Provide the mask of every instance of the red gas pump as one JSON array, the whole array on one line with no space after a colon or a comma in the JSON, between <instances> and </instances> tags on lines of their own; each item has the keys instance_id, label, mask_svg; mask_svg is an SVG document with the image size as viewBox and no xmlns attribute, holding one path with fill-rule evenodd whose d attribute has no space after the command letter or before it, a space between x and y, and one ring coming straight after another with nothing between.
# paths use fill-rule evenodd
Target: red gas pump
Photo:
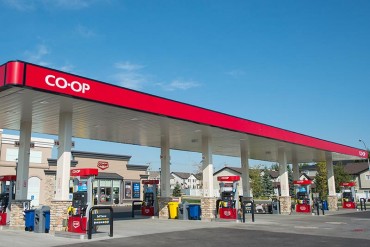
<instances>
[{"instance_id":1,"label":"red gas pump","mask_svg":"<svg viewBox=\"0 0 370 247\"><path fill-rule=\"evenodd\" d=\"M144 186L144 193L143 204L141 209L142 213L142 215L147 216L154 216L158 214L157 195L157 185L159 184L159 180L143 180L142 183Z\"/></svg>"},{"instance_id":2,"label":"red gas pump","mask_svg":"<svg viewBox=\"0 0 370 247\"><path fill-rule=\"evenodd\" d=\"M8 224L10 220L11 202L11 201L15 199L14 188L16 179L16 175L6 175L4 176L0 176L1 187L0 202L0 225L6 225Z\"/></svg>"},{"instance_id":3,"label":"red gas pump","mask_svg":"<svg viewBox=\"0 0 370 247\"><path fill-rule=\"evenodd\" d=\"M73 179L74 190L73 194L72 205L69 209L68 226L68 231L78 233L86 233L89 213L90 208L94 205L93 198L93 182L94 178L98 175L98 168L80 168L78 169L71 169L70 175Z\"/></svg>"},{"instance_id":4,"label":"red gas pump","mask_svg":"<svg viewBox=\"0 0 370 247\"><path fill-rule=\"evenodd\" d=\"M310 187L313 181L309 180L294 180L293 183L295 185L296 189L296 206L295 208L297 213L311 213L311 206L312 208L311 201L312 203L311 196Z\"/></svg>"},{"instance_id":5,"label":"red gas pump","mask_svg":"<svg viewBox=\"0 0 370 247\"><path fill-rule=\"evenodd\" d=\"M237 219L238 213L237 215L237 211L239 207L238 185L238 181L240 181L240 176L220 176L216 178L220 183L219 182L220 188L220 194L221 198L219 202L219 206L218 208L219 214L219 218L224 219Z\"/></svg>"},{"instance_id":6,"label":"red gas pump","mask_svg":"<svg viewBox=\"0 0 370 247\"><path fill-rule=\"evenodd\" d=\"M355 209L356 207L355 197L356 199L355 190L356 183L354 182L343 182L339 184L342 189L342 205L343 209Z\"/></svg>"}]
</instances>

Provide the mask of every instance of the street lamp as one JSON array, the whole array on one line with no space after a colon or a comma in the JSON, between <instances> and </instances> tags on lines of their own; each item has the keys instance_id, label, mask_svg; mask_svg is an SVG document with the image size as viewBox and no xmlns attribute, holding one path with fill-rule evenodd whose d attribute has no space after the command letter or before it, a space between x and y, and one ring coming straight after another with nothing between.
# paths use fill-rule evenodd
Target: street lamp
<instances>
[{"instance_id":1,"label":"street lamp","mask_svg":"<svg viewBox=\"0 0 370 247\"><path fill-rule=\"evenodd\" d=\"M359 142L362 142L367 152L369 153L369 151L364 141L360 139L359 138ZM370 166L369 155L367 159L367 161L369 170L370 172Z\"/></svg>"}]
</instances>

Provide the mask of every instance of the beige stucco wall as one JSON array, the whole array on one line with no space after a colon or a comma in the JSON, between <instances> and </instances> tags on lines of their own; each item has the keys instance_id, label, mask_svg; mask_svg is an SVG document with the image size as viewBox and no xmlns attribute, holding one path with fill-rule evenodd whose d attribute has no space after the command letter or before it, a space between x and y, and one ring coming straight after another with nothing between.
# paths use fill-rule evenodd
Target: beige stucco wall
<instances>
[{"instance_id":1,"label":"beige stucco wall","mask_svg":"<svg viewBox=\"0 0 370 247\"><path fill-rule=\"evenodd\" d=\"M107 159L95 158L87 158L74 156L74 160L78 161L76 168L98 168L100 173L101 172L112 173L116 173L123 177L125 181L126 180L140 180L140 175L142 175L146 174L146 171L142 171L128 170L127 167L128 161L118 160ZM97 167L99 161L105 161L109 163L109 167L108 168L103 170Z\"/></svg>"},{"instance_id":2,"label":"beige stucco wall","mask_svg":"<svg viewBox=\"0 0 370 247\"><path fill-rule=\"evenodd\" d=\"M40 151L42 154L41 159L41 163L29 163L29 178L36 177L40 179L40 185L39 204L46 204L45 199L49 196L41 192L45 191L48 186L45 181L45 174L44 170L49 170L48 159L51 158L53 145L53 140L46 139L40 138L32 138L32 142L35 143L35 147L31 148L31 151ZM9 149L19 149L16 147L14 142L18 140L18 136L12 135L1 135L1 141L2 141L0 157L0 175L16 175L16 162L12 161L6 161L6 154Z\"/></svg>"},{"instance_id":3,"label":"beige stucco wall","mask_svg":"<svg viewBox=\"0 0 370 247\"><path fill-rule=\"evenodd\" d=\"M361 186L361 192L363 192L365 190L370 190L370 180L366 180L366 175L370 176L370 172L368 171L367 171L360 174ZM357 182L356 180L357 184L359 184L358 181Z\"/></svg>"}]
</instances>

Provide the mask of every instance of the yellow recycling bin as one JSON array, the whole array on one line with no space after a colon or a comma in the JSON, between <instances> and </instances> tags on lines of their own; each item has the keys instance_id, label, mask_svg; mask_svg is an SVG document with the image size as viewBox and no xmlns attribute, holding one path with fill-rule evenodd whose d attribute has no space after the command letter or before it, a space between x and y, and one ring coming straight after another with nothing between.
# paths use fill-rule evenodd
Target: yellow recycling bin
<instances>
[{"instance_id":1,"label":"yellow recycling bin","mask_svg":"<svg viewBox=\"0 0 370 247\"><path fill-rule=\"evenodd\" d=\"M178 206L179 202L169 202L168 205L169 215L169 219L177 219L178 217Z\"/></svg>"}]
</instances>

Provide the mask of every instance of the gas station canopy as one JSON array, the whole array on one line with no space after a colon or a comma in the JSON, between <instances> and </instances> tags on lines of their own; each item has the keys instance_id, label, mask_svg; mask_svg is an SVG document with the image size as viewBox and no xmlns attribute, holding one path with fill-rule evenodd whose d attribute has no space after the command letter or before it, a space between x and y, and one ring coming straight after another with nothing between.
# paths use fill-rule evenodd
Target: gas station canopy
<instances>
[{"instance_id":1,"label":"gas station canopy","mask_svg":"<svg viewBox=\"0 0 370 247\"><path fill-rule=\"evenodd\" d=\"M0 128L15 130L20 130L21 121L32 121L32 132L45 134L58 135L59 121L60 114L64 112L72 112L73 137L153 147L161 147L161 135L168 135L170 140L170 149L202 153L202 136L210 137L212 141L212 154L240 157L241 141L246 141L249 151L249 159L277 162L278 149L283 148L287 155L287 162L291 163L294 158L298 163L325 161L326 154L331 153L333 160L367 159L368 155L367 151L328 141L248 120L222 113L109 84L102 82L20 61L11 61L0 66Z\"/></svg>"}]
</instances>

